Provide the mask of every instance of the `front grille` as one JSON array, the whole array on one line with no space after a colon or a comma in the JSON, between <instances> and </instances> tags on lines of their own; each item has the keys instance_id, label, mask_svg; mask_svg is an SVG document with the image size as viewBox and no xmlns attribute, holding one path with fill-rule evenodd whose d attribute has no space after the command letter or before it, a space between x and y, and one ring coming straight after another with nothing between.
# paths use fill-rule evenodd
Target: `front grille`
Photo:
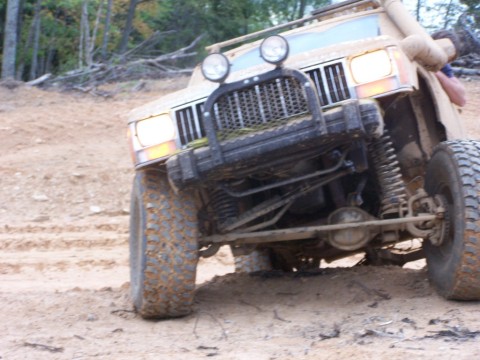
<instances>
[{"instance_id":1,"label":"front grille","mask_svg":"<svg viewBox=\"0 0 480 360\"><path fill-rule=\"evenodd\" d=\"M259 84L247 89L227 94L219 99L214 107L212 116L215 121L214 125L220 141L248 133L278 126L288 121L308 114L308 109L303 90L295 78L282 78L265 83ZM322 106L330 106L342 101L352 98L347 82L343 62L337 62L320 65L305 71L314 83L318 93ZM181 145L186 146L198 139L204 138L206 135L203 124L203 101L175 110L175 118Z\"/></svg>"},{"instance_id":2,"label":"front grille","mask_svg":"<svg viewBox=\"0 0 480 360\"><path fill-rule=\"evenodd\" d=\"M228 93L218 99L214 105L212 117L214 120L217 136L220 141L252 132L259 131L279 126L295 118L303 116L308 113L308 108L304 92L299 82L294 78L288 78L287 77L277 79L245 89Z\"/></svg>"}]
</instances>

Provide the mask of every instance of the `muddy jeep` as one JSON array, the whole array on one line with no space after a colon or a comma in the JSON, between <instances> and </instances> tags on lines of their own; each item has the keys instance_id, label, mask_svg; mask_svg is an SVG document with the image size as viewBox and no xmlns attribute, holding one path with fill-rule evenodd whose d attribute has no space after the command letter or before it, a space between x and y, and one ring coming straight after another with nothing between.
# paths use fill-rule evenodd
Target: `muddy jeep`
<instances>
[{"instance_id":1,"label":"muddy jeep","mask_svg":"<svg viewBox=\"0 0 480 360\"><path fill-rule=\"evenodd\" d=\"M131 288L135 308L144 318L167 318L190 314L194 300L196 268L199 257L213 256L222 245L230 245L235 259L236 272L250 272L262 270L310 271L327 262L359 253L365 253L364 264L400 264L426 257L430 279L441 295L448 299L480 299L480 142L467 140L456 110L440 86L434 73L456 56L456 50L450 39L433 40L406 10L400 0L352 0L317 10L306 18L210 46L208 56L194 71L187 88L134 110L129 117L129 137L136 170L131 203L130 246ZM402 250L401 242L419 238L424 245L415 249Z\"/></svg>"}]
</instances>

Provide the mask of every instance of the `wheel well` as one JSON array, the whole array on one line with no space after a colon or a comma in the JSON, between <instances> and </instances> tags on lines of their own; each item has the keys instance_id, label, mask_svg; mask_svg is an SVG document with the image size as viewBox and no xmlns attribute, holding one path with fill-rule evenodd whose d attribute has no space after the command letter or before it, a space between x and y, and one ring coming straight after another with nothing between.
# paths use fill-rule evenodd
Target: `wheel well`
<instances>
[{"instance_id":1,"label":"wheel well","mask_svg":"<svg viewBox=\"0 0 480 360\"><path fill-rule=\"evenodd\" d=\"M384 116L386 128L390 133L402 170L407 182L412 179L418 176L423 176L426 164L430 158L436 145L445 140L446 140L446 134L445 127L440 123L435 102L430 88L427 82L423 76L419 73L419 88L411 93L403 94L392 99L387 100L382 103L385 114Z\"/></svg>"},{"instance_id":2,"label":"wheel well","mask_svg":"<svg viewBox=\"0 0 480 360\"><path fill-rule=\"evenodd\" d=\"M417 119L417 121L425 121L425 125L431 139L434 148L438 143L448 140L447 139L445 126L440 121L440 117L438 113L438 107L433 96L433 90L422 74L419 74L419 90L416 92L422 95L419 96L420 101L420 105L423 115L423 119ZM433 148L428 153L428 157L430 158Z\"/></svg>"}]
</instances>

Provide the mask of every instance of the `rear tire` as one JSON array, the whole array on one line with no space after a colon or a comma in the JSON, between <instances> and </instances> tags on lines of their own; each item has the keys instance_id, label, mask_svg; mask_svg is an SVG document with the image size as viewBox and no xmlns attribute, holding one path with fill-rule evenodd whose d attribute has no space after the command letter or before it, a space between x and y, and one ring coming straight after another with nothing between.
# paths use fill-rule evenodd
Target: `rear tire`
<instances>
[{"instance_id":1,"label":"rear tire","mask_svg":"<svg viewBox=\"0 0 480 360\"><path fill-rule=\"evenodd\" d=\"M261 250L254 250L250 253L246 255L240 255L234 256L234 260L235 270L236 273L251 273L261 271L269 271L273 269L269 252L268 250L263 249Z\"/></svg>"},{"instance_id":2,"label":"rear tire","mask_svg":"<svg viewBox=\"0 0 480 360\"><path fill-rule=\"evenodd\" d=\"M447 204L447 215L449 223L449 230L440 246L434 245L429 241L424 241L424 246L430 279L441 295L448 299L465 300L480 300L480 294L480 142L474 141L450 141L441 144L435 149L427 168L425 184L425 188L430 195L441 195Z\"/></svg>"},{"instance_id":3,"label":"rear tire","mask_svg":"<svg viewBox=\"0 0 480 360\"><path fill-rule=\"evenodd\" d=\"M198 260L198 230L196 206L193 196L188 193L174 193L169 184L165 174L157 171L145 170L136 173L133 185L131 204L130 233L130 254L131 292L135 309L144 318L168 318L188 315L192 310L195 287L196 268Z\"/></svg>"}]
</instances>

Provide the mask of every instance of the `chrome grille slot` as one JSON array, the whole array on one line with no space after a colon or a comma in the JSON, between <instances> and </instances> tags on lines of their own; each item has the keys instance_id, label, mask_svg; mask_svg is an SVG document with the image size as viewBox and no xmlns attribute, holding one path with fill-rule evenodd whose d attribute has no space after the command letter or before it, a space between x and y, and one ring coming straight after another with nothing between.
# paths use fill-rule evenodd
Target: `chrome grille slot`
<instances>
[{"instance_id":1,"label":"chrome grille slot","mask_svg":"<svg viewBox=\"0 0 480 360\"><path fill-rule=\"evenodd\" d=\"M176 123L181 145L184 146L193 141L202 138L206 136L206 134L203 125L203 121L202 116L204 103L203 102L184 108L175 110L175 117Z\"/></svg>"},{"instance_id":2,"label":"chrome grille slot","mask_svg":"<svg viewBox=\"0 0 480 360\"><path fill-rule=\"evenodd\" d=\"M342 62L339 62L319 67L306 71L306 72L315 84L322 106L331 105L338 102L346 100L351 98Z\"/></svg>"},{"instance_id":3,"label":"chrome grille slot","mask_svg":"<svg viewBox=\"0 0 480 360\"><path fill-rule=\"evenodd\" d=\"M307 115L309 113L305 95L300 83L296 79L292 78L284 77L260 84L241 90L228 93L218 99L213 108L213 113L214 125L217 132L217 136L220 141L236 137L253 132L275 127L284 124L293 119Z\"/></svg>"},{"instance_id":4,"label":"chrome grille slot","mask_svg":"<svg viewBox=\"0 0 480 360\"><path fill-rule=\"evenodd\" d=\"M306 72L307 73L314 83L322 105L326 105L330 103L329 99L327 96L326 85L324 81L324 77L321 72L320 68L317 68Z\"/></svg>"}]
</instances>

